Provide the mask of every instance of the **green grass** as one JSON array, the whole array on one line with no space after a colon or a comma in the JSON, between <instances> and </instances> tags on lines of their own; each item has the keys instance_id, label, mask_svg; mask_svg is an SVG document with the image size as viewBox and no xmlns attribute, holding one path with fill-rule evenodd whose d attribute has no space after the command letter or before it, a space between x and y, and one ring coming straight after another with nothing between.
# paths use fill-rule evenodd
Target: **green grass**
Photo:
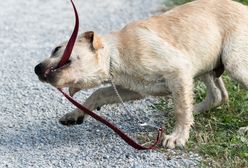
<instances>
[{"instance_id":1,"label":"green grass","mask_svg":"<svg viewBox=\"0 0 248 168\"><path fill-rule=\"evenodd\" d=\"M239 2L243 3L248 5L248 0L239 0Z\"/></svg>"},{"instance_id":2,"label":"green grass","mask_svg":"<svg viewBox=\"0 0 248 168\"><path fill-rule=\"evenodd\" d=\"M199 114L194 116L195 123L191 131L191 135L189 141L185 150L185 152L192 151L199 153L203 158L202 162L198 167L220 167L243 168L248 167L248 135L243 135L238 133L239 128L242 127L248 126L248 91L241 86L237 83L233 81L225 74L223 78L226 85L229 95L229 99L228 103L204 113ZM195 98L196 102L200 102L206 95L206 90L205 86L201 83L197 81L195 92ZM172 105L170 102L168 105L167 101L162 100L158 103L154 104L153 108L163 111L172 111ZM170 133L174 125L175 120L173 114L169 113L170 119L165 126L167 130L167 133ZM191 0L170 0L172 1L167 1L166 5L177 5L185 3ZM248 0L240 0L238 1L248 5Z\"/></svg>"},{"instance_id":3,"label":"green grass","mask_svg":"<svg viewBox=\"0 0 248 168\"><path fill-rule=\"evenodd\" d=\"M205 159L206 157L206 162L209 162L209 158L215 161L215 167L248 167L248 135L240 135L238 131L240 127L248 126L248 92L245 90L238 84L234 82L228 77L224 76L225 83L227 87L230 97L230 99L228 103L217 108L213 109L208 112L200 114L195 117L195 124L193 128L192 134L188 145L189 149L199 152ZM200 100L204 97L205 93L202 88L202 87L198 85L201 89L196 89L196 99Z\"/></svg>"},{"instance_id":4,"label":"green grass","mask_svg":"<svg viewBox=\"0 0 248 168\"><path fill-rule=\"evenodd\" d=\"M248 0L237 0L237 1L242 3L248 5Z\"/></svg>"},{"instance_id":5,"label":"green grass","mask_svg":"<svg viewBox=\"0 0 248 168\"><path fill-rule=\"evenodd\" d=\"M235 82L232 81L229 77L225 75L224 79L230 98L229 102L217 108L215 108L207 112L199 114L194 116L195 123L192 129L189 141L186 148L185 152L192 151L199 153L203 158L202 167L230 167L241 168L248 167L248 135L244 135L237 133L240 127L248 126L248 92ZM195 93L195 98L197 102L201 101L206 95L205 90L205 86L201 83L197 81ZM160 100L160 102L153 105L153 107L159 110L164 111L172 111L172 104L166 102L169 100ZM174 125L175 120L173 114L168 113L170 119L167 123L165 127L167 129L167 133L170 133Z\"/></svg>"}]
</instances>

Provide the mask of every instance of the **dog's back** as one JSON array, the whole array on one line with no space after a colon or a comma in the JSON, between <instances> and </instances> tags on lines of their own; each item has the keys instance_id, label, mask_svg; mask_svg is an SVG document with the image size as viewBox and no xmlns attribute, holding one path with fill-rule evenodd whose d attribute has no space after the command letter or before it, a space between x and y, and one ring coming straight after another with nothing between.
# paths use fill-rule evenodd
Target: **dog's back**
<instances>
[{"instance_id":1,"label":"dog's back","mask_svg":"<svg viewBox=\"0 0 248 168\"><path fill-rule=\"evenodd\" d=\"M240 30L248 32L248 8L240 3L229 0L198 0L172 9L161 15L152 17L146 20L134 22L126 26L121 32L122 43L125 43L121 46L129 47L128 50L133 52L134 60L140 60L139 56L143 58L146 57L160 57L162 49L166 47L164 44L171 46L178 50L191 59L192 63L196 68L193 73L197 75L213 69L220 63L220 56L222 53L223 46L228 40L231 35ZM154 50L159 52L154 54ZM173 55L168 55L166 56L170 57ZM133 63L137 65L135 61ZM158 50L159 46L161 49Z\"/></svg>"}]
</instances>

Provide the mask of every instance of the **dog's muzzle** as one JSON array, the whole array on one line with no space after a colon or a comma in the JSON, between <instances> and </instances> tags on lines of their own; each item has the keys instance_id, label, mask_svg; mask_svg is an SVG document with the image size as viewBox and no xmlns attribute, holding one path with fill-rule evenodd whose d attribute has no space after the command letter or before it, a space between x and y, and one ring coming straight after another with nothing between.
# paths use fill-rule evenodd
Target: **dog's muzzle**
<instances>
[{"instance_id":1,"label":"dog's muzzle","mask_svg":"<svg viewBox=\"0 0 248 168\"><path fill-rule=\"evenodd\" d=\"M51 76L51 72L54 72L54 68L52 67L48 68L43 64L42 63L38 64L37 66L35 66L34 70L36 75L38 76L41 81L47 81L48 77Z\"/></svg>"},{"instance_id":2,"label":"dog's muzzle","mask_svg":"<svg viewBox=\"0 0 248 168\"><path fill-rule=\"evenodd\" d=\"M46 74L45 76L47 69L46 71L46 66L45 68L44 64L40 63L41 64L36 65L34 69L35 73L39 78L41 80L45 81L46 79Z\"/></svg>"}]
</instances>

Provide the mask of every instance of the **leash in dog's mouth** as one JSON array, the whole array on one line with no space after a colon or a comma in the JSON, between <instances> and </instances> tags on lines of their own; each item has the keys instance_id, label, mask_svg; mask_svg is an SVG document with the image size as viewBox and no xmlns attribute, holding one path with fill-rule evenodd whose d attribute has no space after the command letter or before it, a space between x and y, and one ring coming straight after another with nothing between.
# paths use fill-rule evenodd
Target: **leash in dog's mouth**
<instances>
[{"instance_id":1,"label":"leash in dog's mouth","mask_svg":"<svg viewBox=\"0 0 248 168\"><path fill-rule=\"evenodd\" d=\"M71 60L67 60L65 64L60 66L59 65L58 63L57 68L53 67L53 66L47 69L44 74L44 77L47 78L47 76L51 73L53 73L63 69L69 67L71 63Z\"/></svg>"},{"instance_id":2,"label":"leash in dog's mouth","mask_svg":"<svg viewBox=\"0 0 248 168\"><path fill-rule=\"evenodd\" d=\"M86 113L98 121L99 121L104 124L110 128L116 133L127 143L134 148L138 150L146 150L155 149L158 144L159 144L163 133L163 129L162 128L158 128L158 132L157 137L155 141L151 146L147 147L141 145L137 143L115 125L111 123L102 117L88 109L75 100L61 89L60 87L58 90L74 105L78 108ZM72 5L74 10L76 20L74 30L66 46L65 50L61 59L59 63L56 68L52 67L50 68L45 72L45 76L46 76L50 73L55 72L70 65L70 61L69 59L73 49L75 43L77 38L79 26L79 19L77 11L75 6L73 2L73 0L71 0Z\"/></svg>"},{"instance_id":3,"label":"leash in dog's mouth","mask_svg":"<svg viewBox=\"0 0 248 168\"><path fill-rule=\"evenodd\" d=\"M71 64L71 61L69 59L71 55L75 43L77 38L79 27L79 20L78 13L77 11L74 3L73 0L71 0L71 1L73 8L75 16L75 24L73 32L67 44L64 52L62 57L60 61L56 67L53 67L53 66L47 69L44 74L44 77L47 78L47 77L50 73L57 72L57 71L67 67Z\"/></svg>"}]
</instances>

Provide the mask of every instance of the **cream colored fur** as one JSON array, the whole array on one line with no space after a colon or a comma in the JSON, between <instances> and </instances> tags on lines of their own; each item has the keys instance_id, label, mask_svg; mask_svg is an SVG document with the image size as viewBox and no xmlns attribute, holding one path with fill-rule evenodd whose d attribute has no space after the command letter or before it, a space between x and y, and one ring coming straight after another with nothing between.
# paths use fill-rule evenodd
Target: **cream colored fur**
<instances>
[{"instance_id":1,"label":"cream colored fur","mask_svg":"<svg viewBox=\"0 0 248 168\"><path fill-rule=\"evenodd\" d=\"M228 95L223 82L221 78L216 77L214 70L223 64L226 71L235 79L248 88L248 8L242 4L229 0L199 0L174 8L161 15L152 17L145 20L137 21L129 24L121 30L104 36L99 36L92 32L85 32L78 40L72 54L70 66L53 73L49 74L45 81L56 87L69 87L71 96L82 89L98 86L103 83L107 82L111 79L116 84L124 101L140 99L148 95L159 96L167 95L171 93L173 97L175 106L176 125L172 134L164 136L163 145L169 148L184 146L188 139L191 126L194 123L192 111L196 112L205 111L213 107L218 106L228 100ZM84 104L92 110L107 104L119 102L112 88L103 88L98 90L89 97ZM193 106L193 82L195 78L200 78L207 86L208 95L202 103ZM69 125L82 122L83 118L85 119L84 113L77 109L74 111L63 116L60 120L64 125ZM43 62L46 68L56 65L60 60L66 44L61 44L62 48L50 58Z\"/></svg>"}]
</instances>

